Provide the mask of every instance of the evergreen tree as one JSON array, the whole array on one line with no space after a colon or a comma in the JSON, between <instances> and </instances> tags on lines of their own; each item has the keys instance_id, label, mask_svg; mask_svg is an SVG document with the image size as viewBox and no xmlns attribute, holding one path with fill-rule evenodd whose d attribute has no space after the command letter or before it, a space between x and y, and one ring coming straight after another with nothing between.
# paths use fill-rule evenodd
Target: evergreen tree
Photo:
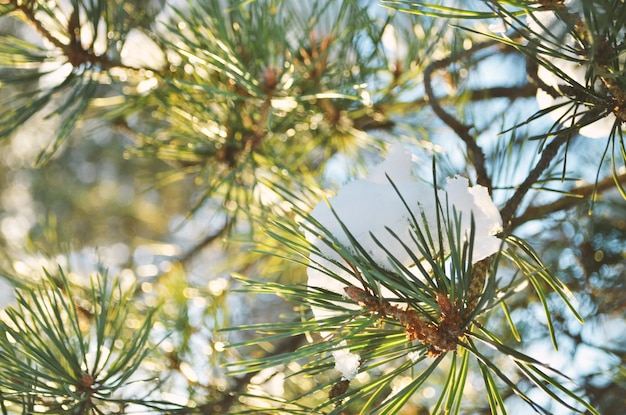
<instances>
[{"instance_id":1,"label":"evergreen tree","mask_svg":"<svg viewBox=\"0 0 626 415\"><path fill-rule=\"evenodd\" d=\"M0 410L4 414L182 413L187 414L508 414L621 414L626 406L624 273L626 264L626 153L622 128L626 118L625 30L626 6L622 0L392 1L340 0L140 0L0 0L0 267L5 285L0 323Z\"/></svg>"}]
</instances>

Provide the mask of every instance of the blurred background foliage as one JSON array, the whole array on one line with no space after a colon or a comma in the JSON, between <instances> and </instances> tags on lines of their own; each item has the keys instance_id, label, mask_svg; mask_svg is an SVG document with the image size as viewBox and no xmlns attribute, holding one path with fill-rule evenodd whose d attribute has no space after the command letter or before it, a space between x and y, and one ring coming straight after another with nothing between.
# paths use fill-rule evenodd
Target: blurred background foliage
<instances>
[{"instance_id":1,"label":"blurred background foliage","mask_svg":"<svg viewBox=\"0 0 626 415\"><path fill-rule=\"evenodd\" d=\"M304 336L242 348L226 348L255 336L251 332L221 329L277 320L304 312L274 294L238 292L237 274L281 282L305 283L305 268L251 249L280 250L280 244L261 231L269 219L294 218L294 206L309 206L381 160L389 143L403 142L419 157L421 177L431 181L431 159L436 158L439 178L458 173L489 187L512 232L527 239L575 295L587 324L580 326L554 301L555 318L561 349L554 353L536 295L516 295L510 308L524 342L520 347L554 363L577 382L578 392L604 415L622 414L626 392L625 300L624 295L626 216L623 196L625 153L619 119L604 137L594 140L576 134L581 124L559 127L536 102L538 55L531 40L538 37L526 24L527 11L563 7L560 1L446 1L434 6L419 1L334 1L262 0L250 1L0 0L0 241L4 304L14 304L13 285L27 290L45 278L71 283L74 302L90 304L90 273L117 275L134 296L130 326L150 309L159 306L148 341L152 349L139 371L152 379L151 397L158 412L180 405L185 413L234 413L267 403L254 395L288 400L336 378L333 373L287 378L302 368L300 360L238 376L229 376L223 365L290 352L305 343ZM589 95L569 91L575 103L599 107L583 123L595 122L626 102L614 92L626 84L623 57L624 28L613 23L626 13L623 1L581 0L591 33L606 38L616 55L610 77L593 65L609 89ZM427 413L439 384L419 390L400 413ZM477 387L466 413L490 413L484 392ZM52 411L41 402L20 406L13 402L3 412ZM136 397L106 410L120 412L137 404ZM489 321L495 327L506 325L504 314ZM307 397L306 406L326 397L320 393ZM591 10L615 10L615 17ZM576 88L589 92L594 81Z\"/></svg>"}]
</instances>

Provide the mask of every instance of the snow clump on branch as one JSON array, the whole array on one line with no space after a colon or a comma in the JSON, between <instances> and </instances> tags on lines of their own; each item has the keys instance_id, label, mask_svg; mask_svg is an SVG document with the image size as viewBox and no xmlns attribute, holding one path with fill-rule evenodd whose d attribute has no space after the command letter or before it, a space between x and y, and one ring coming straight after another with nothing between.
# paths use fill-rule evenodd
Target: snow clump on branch
<instances>
[{"instance_id":1,"label":"snow clump on branch","mask_svg":"<svg viewBox=\"0 0 626 415\"><path fill-rule=\"evenodd\" d=\"M354 254L358 254L338 221L337 216L367 254L379 267L392 271L396 268L387 251L407 269L417 269L411 254L420 257L420 251L414 239L413 217L423 233L429 232L438 249L438 241L442 239L443 255L449 254L450 250L445 226L438 226L437 203L434 190L431 185L419 181L412 173L415 166L412 155L404 146L396 145L390 148L387 160L372 169L366 178L350 182L339 190L337 195L329 200L318 203L311 213L311 217L329 232L343 248ZM467 179L459 176L447 179L447 190L436 190L442 210L460 216L460 231L466 241L470 237L472 216L475 224L472 258L472 264L497 253L502 241L495 235L502 230L501 217L486 188L481 186L470 187ZM306 239L313 247L309 257L308 287L318 287L343 295L348 283L359 288L362 283L347 271L336 264L343 264L347 269L351 268L337 251L326 243L320 234L305 228ZM315 318L320 320L338 315L337 311L313 307ZM341 305L348 309L358 309L358 304L347 302ZM380 294L387 298L393 295L383 287ZM431 252L433 258L439 253ZM402 243L410 249L410 254Z\"/></svg>"},{"instance_id":2,"label":"snow clump on branch","mask_svg":"<svg viewBox=\"0 0 626 415\"><path fill-rule=\"evenodd\" d=\"M342 349L331 351L336 363L334 368L342 374L342 378L349 381L354 379L357 375L360 364L360 356L357 354L351 353L347 347L347 342L344 340L339 343L339 345Z\"/></svg>"}]
</instances>

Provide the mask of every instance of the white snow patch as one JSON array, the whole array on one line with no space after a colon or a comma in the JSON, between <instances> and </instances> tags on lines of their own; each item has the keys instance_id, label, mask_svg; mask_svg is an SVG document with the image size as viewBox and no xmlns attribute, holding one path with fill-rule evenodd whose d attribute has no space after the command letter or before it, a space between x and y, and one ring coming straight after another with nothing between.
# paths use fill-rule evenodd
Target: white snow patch
<instances>
[{"instance_id":1,"label":"white snow patch","mask_svg":"<svg viewBox=\"0 0 626 415\"><path fill-rule=\"evenodd\" d=\"M363 249L381 268L394 270L388 251L407 268L416 269L415 262L400 241L407 245L414 255L419 256L419 250L412 238L412 225L414 217L423 232L427 228L436 242L439 238L437 222L435 190L429 185L419 181L412 174L414 156L403 146L397 145L392 147L386 160L374 168L366 178L349 183L339 190L338 194L328 201L322 201L313 209L311 216L330 232L337 242L353 254L358 254L337 219L336 214ZM455 177L447 180L447 191L438 190L437 195L444 209L448 208L451 216L454 209L461 218L461 231L467 241L470 235L472 214L475 222L474 244L471 262L477 262L497 252L502 241L495 236L502 228L501 217L486 188L479 186L470 187L467 178ZM312 252L309 257L311 264L308 269L308 287L319 287L344 295L345 283L327 274L332 273L344 279L348 284L360 287L361 282L331 261L337 262L351 269L334 247L329 246L315 233L305 229L305 237L320 253ZM313 307L315 318L320 320L337 315L335 311ZM441 236L445 255L450 252L445 232ZM346 302L341 305L349 309L360 308L357 304ZM392 294L383 288L380 293L387 298ZM394 182L393 186L387 176ZM372 235L380 242L375 241Z\"/></svg>"},{"instance_id":2,"label":"white snow patch","mask_svg":"<svg viewBox=\"0 0 626 415\"><path fill-rule=\"evenodd\" d=\"M356 354L350 352L347 346L347 342L344 339L339 345L346 348L332 351L332 354L335 360L335 369L339 371L342 375L342 378L350 381L354 379L358 373L358 369L360 365L360 355Z\"/></svg>"}]
</instances>

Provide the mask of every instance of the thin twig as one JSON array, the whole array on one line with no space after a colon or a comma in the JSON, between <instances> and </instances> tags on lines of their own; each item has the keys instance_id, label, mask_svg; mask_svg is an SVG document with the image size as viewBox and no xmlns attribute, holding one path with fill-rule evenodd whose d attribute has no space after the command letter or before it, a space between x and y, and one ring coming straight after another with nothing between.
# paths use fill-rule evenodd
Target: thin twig
<instances>
[{"instance_id":1,"label":"thin twig","mask_svg":"<svg viewBox=\"0 0 626 415\"><path fill-rule=\"evenodd\" d=\"M69 46L63 43L56 37L51 34L36 17L34 12L30 6L26 3L22 3L14 0L15 9L22 12L28 23L32 25L37 32L48 41L58 48L64 50Z\"/></svg>"},{"instance_id":2,"label":"thin twig","mask_svg":"<svg viewBox=\"0 0 626 415\"><path fill-rule=\"evenodd\" d=\"M365 131L375 130L379 129L388 130L394 127L396 123L388 117L388 113L398 113L402 114L421 109L431 104L426 97L408 102L395 102L389 105L385 104L385 109L375 109L363 115L357 115L353 122L355 128ZM463 92L463 99L470 102L476 102L501 98L512 100L534 97L538 88L533 83L525 83L524 85L507 87L496 87L480 88L469 90ZM457 99L449 96L439 97L439 104L442 105L452 104Z\"/></svg>"},{"instance_id":3,"label":"thin twig","mask_svg":"<svg viewBox=\"0 0 626 415\"><path fill-rule=\"evenodd\" d=\"M194 246L188 251L179 258L180 263L185 263L189 261L203 249L212 243L219 238L220 238L230 231L234 223L234 219L230 218L225 221L222 227L215 232L208 235Z\"/></svg>"},{"instance_id":4,"label":"thin twig","mask_svg":"<svg viewBox=\"0 0 626 415\"><path fill-rule=\"evenodd\" d=\"M530 189L537 181L548 167L557 155L560 148L568 142L570 138L570 134L566 133L561 133L545 147L538 162L527 177L500 211L504 227L504 233L511 229L513 219L518 208L523 198Z\"/></svg>"},{"instance_id":5,"label":"thin twig","mask_svg":"<svg viewBox=\"0 0 626 415\"><path fill-rule=\"evenodd\" d=\"M511 228L514 228L533 219L542 218L552 213L570 209L586 201L588 197L595 193L598 193L615 188L615 178L611 176L604 179L598 182L576 187L568 191L569 195L547 204L529 207L520 215L511 220ZM626 184L626 173L622 173L617 178L620 183Z\"/></svg>"},{"instance_id":6,"label":"thin twig","mask_svg":"<svg viewBox=\"0 0 626 415\"><path fill-rule=\"evenodd\" d=\"M19 2L14 0L15 9L21 12L28 23L45 39L57 48L61 50L73 67L78 67L83 64L88 64L99 67L103 70L114 68L121 68L134 71L140 71L140 68L123 64L120 60L113 60L108 57L107 54L97 55L90 50L84 49L81 44L77 40L75 30L79 30L80 24L78 20L79 13L75 10L70 18L67 29L70 40L69 44L64 43L50 32L35 15L32 2ZM72 26L77 26L73 31Z\"/></svg>"},{"instance_id":7,"label":"thin twig","mask_svg":"<svg viewBox=\"0 0 626 415\"><path fill-rule=\"evenodd\" d=\"M472 127L462 123L453 116L445 111L441 105L432 88L432 78L433 74L436 70L444 68L456 61L461 60L483 49L494 46L498 43L494 41L488 41L475 45L471 48L454 55L451 55L443 59L433 62L426 67L423 74L425 91L427 97L434 112L445 124L449 126L466 145L469 155L476 170L477 178L477 183L488 188L490 193L492 189L492 184L491 179L487 173L485 165L485 155L473 136L469 132Z\"/></svg>"}]
</instances>

